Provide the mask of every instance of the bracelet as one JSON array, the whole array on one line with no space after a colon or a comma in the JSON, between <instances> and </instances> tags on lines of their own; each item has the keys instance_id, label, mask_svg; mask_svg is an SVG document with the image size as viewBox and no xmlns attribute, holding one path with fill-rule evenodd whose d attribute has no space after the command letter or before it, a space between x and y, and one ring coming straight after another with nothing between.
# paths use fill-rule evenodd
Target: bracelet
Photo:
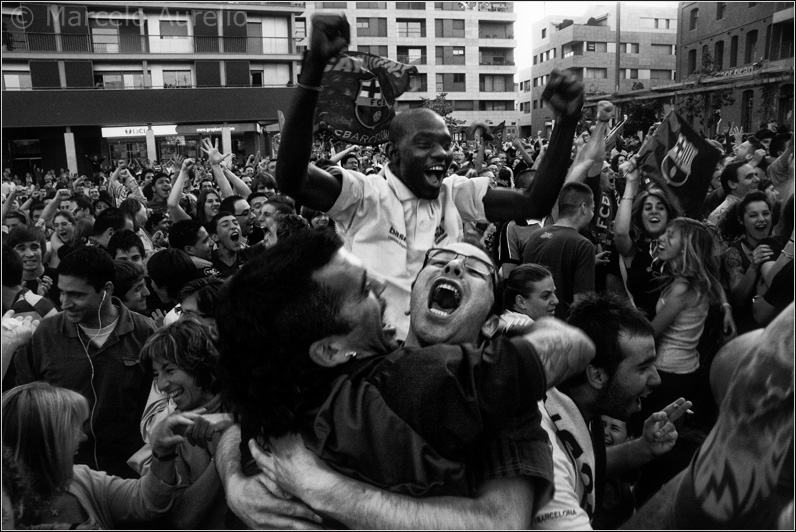
<instances>
[{"instance_id":1,"label":"bracelet","mask_svg":"<svg viewBox=\"0 0 796 532\"><path fill-rule=\"evenodd\" d=\"M720 305L723 307L728 308L732 310L732 307L730 303L726 302L725 302Z\"/></svg>"},{"instance_id":2,"label":"bracelet","mask_svg":"<svg viewBox=\"0 0 796 532\"><path fill-rule=\"evenodd\" d=\"M781 253L787 257L788 259L793 260L794 258L794 254L792 254L788 253L783 250Z\"/></svg>"},{"instance_id":3,"label":"bracelet","mask_svg":"<svg viewBox=\"0 0 796 532\"><path fill-rule=\"evenodd\" d=\"M622 195L621 200L632 200L630 201L634 200L634 197L623 196Z\"/></svg>"},{"instance_id":4,"label":"bracelet","mask_svg":"<svg viewBox=\"0 0 796 532\"><path fill-rule=\"evenodd\" d=\"M311 86L303 84L297 81L296 85L301 88L312 91L319 92L319 93L323 91L323 88L320 86Z\"/></svg>"},{"instance_id":5,"label":"bracelet","mask_svg":"<svg viewBox=\"0 0 796 532\"><path fill-rule=\"evenodd\" d=\"M158 455L153 448L152 452L152 456L159 461L170 461L174 460L177 456L177 454L176 450L171 452L164 455Z\"/></svg>"}]
</instances>

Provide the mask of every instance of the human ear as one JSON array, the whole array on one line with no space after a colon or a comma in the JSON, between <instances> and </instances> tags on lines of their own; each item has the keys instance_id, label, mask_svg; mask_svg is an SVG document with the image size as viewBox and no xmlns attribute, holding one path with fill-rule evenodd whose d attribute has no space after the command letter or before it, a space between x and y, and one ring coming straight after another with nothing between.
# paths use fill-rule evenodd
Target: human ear
<instances>
[{"instance_id":1,"label":"human ear","mask_svg":"<svg viewBox=\"0 0 796 532\"><path fill-rule=\"evenodd\" d=\"M399 150L397 148L392 142L388 142L386 148L386 154L388 158L391 165L395 165L399 164L400 158Z\"/></svg>"},{"instance_id":2,"label":"human ear","mask_svg":"<svg viewBox=\"0 0 796 532\"><path fill-rule=\"evenodd\" d=\"M586 368L586 375L587 379L591 386L597 389L603 389L609 379L605 371L601 368L589 364Z\"/></svg>"},{"instance_id":3,"label":"human ear","mask_svg":"<svg viewBox=\"0 0 796 532\"><path fill-rule=\"evenodd\" d=\"M481 328L481 333L483 337L488 338L492 338L497 331L500 324L500 318L496 315L493 314L487 319Z\"/></svg>"},{"instance_id":4,"label":"human ear","mask_svg":"<svg viewBox=\"0 0 796 532\"><path fill-rule=\"evenodd\" d=\"M320 366L330 368L349 361L356 356L356 352L345 348L344 336L332 335L312 343L309 350L310 359L316 364Z\"/></svg>"}]
</instances>

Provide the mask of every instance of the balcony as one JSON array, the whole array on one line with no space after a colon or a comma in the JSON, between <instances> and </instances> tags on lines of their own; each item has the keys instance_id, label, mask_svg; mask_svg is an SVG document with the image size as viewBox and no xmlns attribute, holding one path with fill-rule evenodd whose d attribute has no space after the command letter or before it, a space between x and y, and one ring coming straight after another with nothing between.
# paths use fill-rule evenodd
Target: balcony
<instances>
[{"instance_id":1,"label":"balcony","mask_svg":"<svg viewBox=\"0 0 796 532\"><path fill-rule=\"evenodd\" d=\"M507 59L503 57L487 57L479 60L479 65L494 66L514 66L515 62L511 59Z\"/></svg>"},{"instance_id":2,"label":"balcony","mask_svg":"<svg viewBox=\"0 0 796 532\"><path fill-rule=\"evenodd\" d=\"M13 53L34 52L50 53L125 54L159 53L166 54L219 53L262 54L285 54L296 53L291 51L291 41L299 41L288 37L234 37L166 36L63 34L15 32L3 32L3 52Z\"/></svg>"},{"instance_id":3,"label":"balcony","mask_svg":"<svg viewBox=\"0 0 796 532\"><path fill-rule=\"evenodd\" d=\"M410 65L427 65L427 56L425 55L420 56L399 54L397 57L398 62Z\"/></svg>"}]
</instances>

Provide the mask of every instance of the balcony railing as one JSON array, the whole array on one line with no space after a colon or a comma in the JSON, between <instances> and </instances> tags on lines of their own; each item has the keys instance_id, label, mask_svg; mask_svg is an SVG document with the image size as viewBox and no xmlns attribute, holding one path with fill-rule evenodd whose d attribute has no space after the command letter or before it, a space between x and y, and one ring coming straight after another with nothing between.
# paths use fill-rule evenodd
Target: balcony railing
<instances>
[{"instance_id":1,"label":"balcony railing","mask_svg":"<svg viewBox=\"0 0 796 532\"><path fill-rule=\"evenodd\" d=\"M62 34L15 32L3 32L3 44L2 48L4 52L103 53L166 53L170 54L209 53L276 54L291 54L291 42L300 40L287 37L213 37L191 36L167 36Z\"/></svg>"},{"instance_id":2,"label":"balcony railing","mask_svg":"<svg viewBox=\"0 0 796 532\"><path fill-rule=\"evenodd\" d=\"M499 33L487 31L479 32L479 39L508 39L510 40L515 38L512 34Z\"/></svg>"},{"instance_id":3,"label":"balcony railing","mask_svg":"<svg viewBox=\"0 0 796 532\"><path fill-rule=\"evenodd\" d=\"M403 55L399 54L397 57L397 61L401 63L412 65L427 65L427 56L423 55L419 57L415 56Z\"/></svg>"},{"instance_id":4,"label":"balcony railing","mask_svg":"<svg viewBox=\"0 0 796 532\"><path fill-rule=\"evenodd\" d=\"M492 58L485 58L478 62L480 65L505 66L513 66L515 65L514 61L510 60L506 60L500 57L496 57Z\"/></svg>"}]
</instances>

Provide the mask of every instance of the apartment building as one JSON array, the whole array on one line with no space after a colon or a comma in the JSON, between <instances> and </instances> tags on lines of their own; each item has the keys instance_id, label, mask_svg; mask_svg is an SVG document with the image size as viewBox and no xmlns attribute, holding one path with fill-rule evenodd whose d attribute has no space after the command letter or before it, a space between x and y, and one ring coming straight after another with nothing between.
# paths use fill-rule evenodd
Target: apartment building
<instances>
[{"instance_id":1,"label":"apartment building","mask_svg":"<svg viewBox=\"0 0 796 532\"><path fill-rule=\"evenodd\" d=\"M277 111L287 107L301 57L296 41L302 38L306 28L297 22L304 11L304 2L74 2L51 3L2 2L2 91L3 165L23 174L33 166L87 173L92 169L87 157L98 156L107 160L134 158L165 161L175 154L198 156L201 136L219 137L224 151L243 154L270 149L268 131L277 121Z\"/></svg>"},{"instance_id":2,"label":"apartment building","mask_svg":"<svg viewBox=\"0 0 796 532\"><path fill-rule=\"evenodd\" d=\"M447 93L446 100L453 104L453 117L464 121L463 128L476 121L494 125L506 122L506 133L514 134L517 118L515 110L516 90L514 80L516 70L514 55L516 45L514 26L517 16L513 11L513 2L422 2L307 2L306 16L298 23L303 24L317 11L344 12L351 24L351 50L367 52L417 66L418 75L413 77L410 89L398 99L398 110L422 106L422 98L433 99L440 93ZM459 131L458 135L461 139L465 133Z\"/></svg>"},{"instance_id":3,"label":"apartment building","mask_svg":"<svg viewBox=\"0 0 796 532\"><path fill-rule=\"evenodd\" d=\"M519 74L519 117L520 135L535 135L539 130L549 134L554 118L552 111L543 104L541 94L554 68L565 70L580 77L584 81L587 97L667 85L675 82L678 9L648 5L630 5L621 3L617 17L617 2L607 5L591 5L582 16L570 18L559 16L548 16L532 25L533 65ZM619 56L619 66L617 71L617 52Z\"/></svg>"}]
</instances>

